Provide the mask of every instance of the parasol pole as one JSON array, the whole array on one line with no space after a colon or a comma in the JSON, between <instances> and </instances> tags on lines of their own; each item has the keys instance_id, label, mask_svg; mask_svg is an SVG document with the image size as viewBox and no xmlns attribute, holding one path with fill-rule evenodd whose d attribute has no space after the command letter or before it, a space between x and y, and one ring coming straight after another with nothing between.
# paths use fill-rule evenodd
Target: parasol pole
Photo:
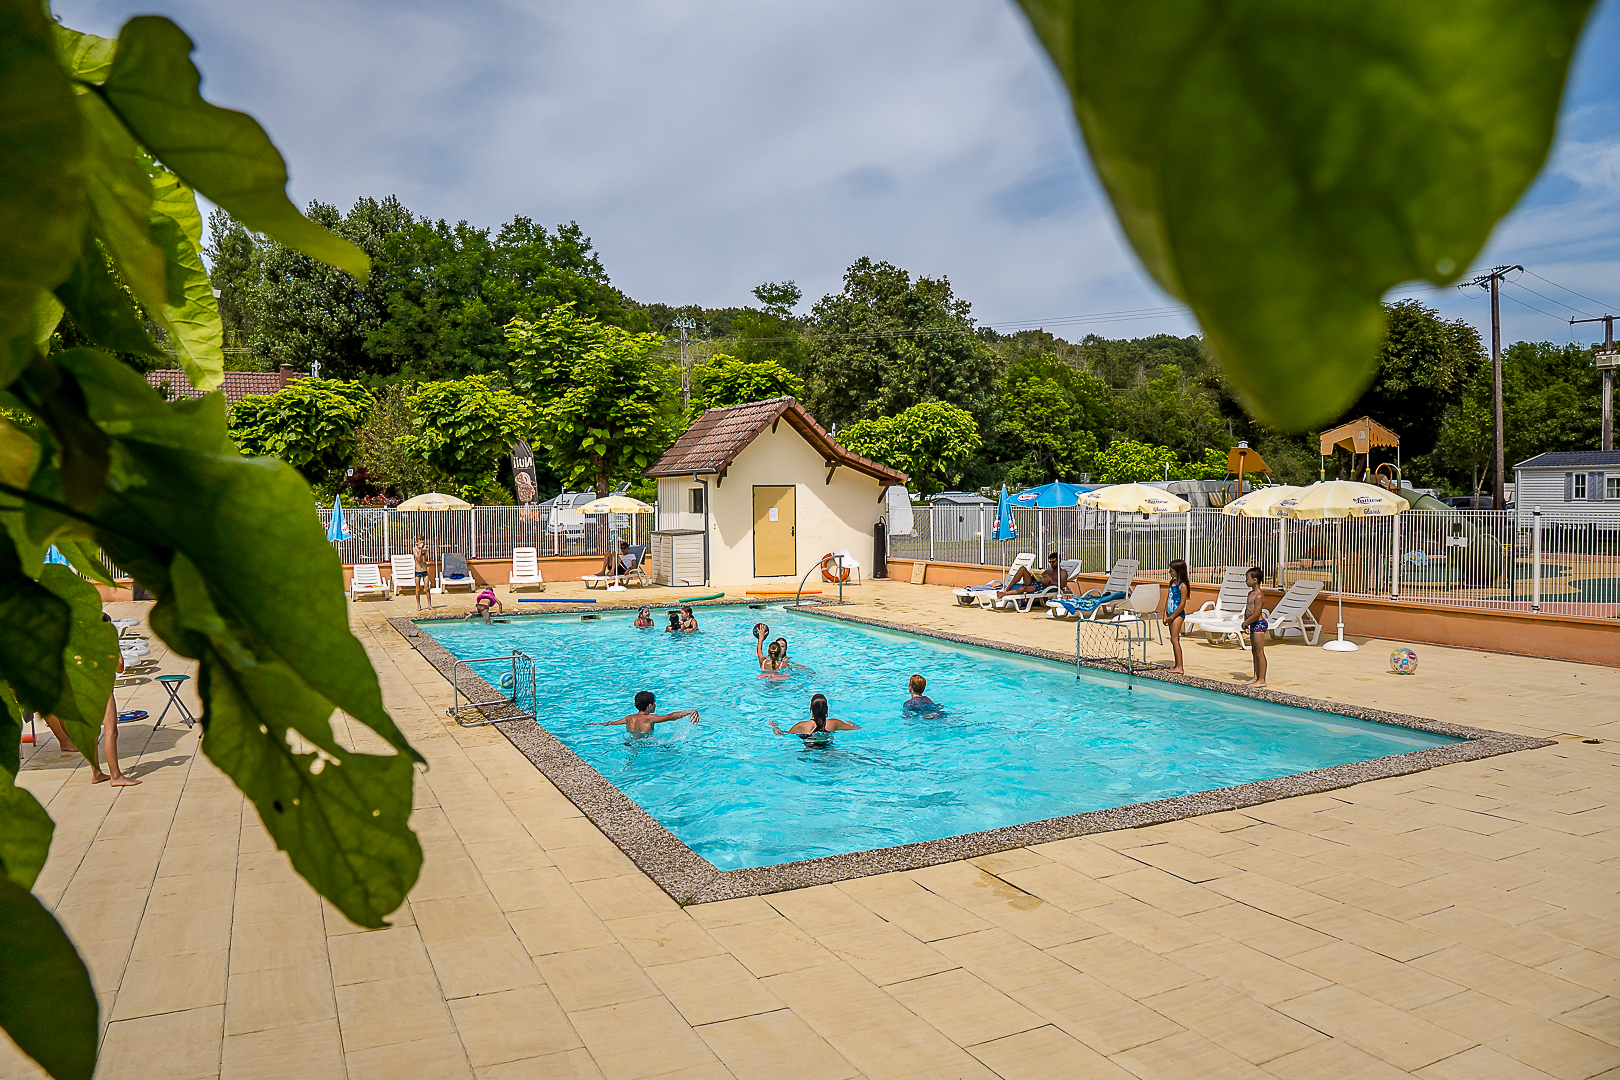
<instances>
[{"instance_id":1,"label":"parasol pole","mask_svg":"<svg viewBox=\"0 0 1620 1080\"><path fill-rule=\"evenodd\" d=\"M1337 608L1338 612L1337 631L1337 638L1324 644L1323 648L1328 651L1343 652L1357 651L1358 647L1355 643L1345 640L1342 607L1342 530L1343 518L1336 520L1336 542L1335 575L1337 587Z\"/></svg>"}]
</instances>

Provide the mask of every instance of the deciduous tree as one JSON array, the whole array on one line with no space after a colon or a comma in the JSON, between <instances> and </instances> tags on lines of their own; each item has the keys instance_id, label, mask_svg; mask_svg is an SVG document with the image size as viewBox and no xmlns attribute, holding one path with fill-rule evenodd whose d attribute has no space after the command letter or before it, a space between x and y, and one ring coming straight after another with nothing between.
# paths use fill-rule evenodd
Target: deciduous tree
<instances>
[{"instance_id":1,"label":"deciduous tree","mask_svg":"<svg viewBox=\"0 0 1620 1080\"><path fill-rule=\"evenodd\" d=\"M966 410L941 402L927 402L910 407L894 417L879 417L858 421L837 433L838 441L851 451L906 473L911 477L911 485L923 494L932 494L949 486L959 479L962 468L980 448L982 440L975 420Z\"/></svg>"},{"instance_id":2,"label":"deciduous tree","mask_svg":"<svg viewBox=\"0 0 1620 1080\"><path fill-rule=\"evenodd\" d=\"M410 455L424 462L452 481L460 497L485 495L496 474L500 458L509 453L512 443L529 432L534 412L529 401L502 386L493 376L468 376L461 379L421 383L409 397L412 431L399 442Z\"/></svg>"},{"instance_id":3,"label":"deciduous tree","mask_svg":"<svg viewBox=\"0 0 1620 1080\"><path fill-rule=\"evenodd\" d=\"M248 395L231 407L229 430L244 454L276 456L295 468L313 485L328 479L333 472L348 465L355 458L358 431L376 404L372 396L359 382L310 378L298 379L271 395Z\"/></svg>"}]
</instances>

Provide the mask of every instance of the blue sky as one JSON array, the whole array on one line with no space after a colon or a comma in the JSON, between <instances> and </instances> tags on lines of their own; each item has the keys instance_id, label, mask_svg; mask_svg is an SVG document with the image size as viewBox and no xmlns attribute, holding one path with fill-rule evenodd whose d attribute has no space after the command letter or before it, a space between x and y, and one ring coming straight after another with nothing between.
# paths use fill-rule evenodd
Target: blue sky
<instances>
[{"instance_id":1,"label":"blue sky","mask_svg":"<svg viewBox=\"0 0 1620 1080\"><path fill-rule=\"evenodd\" d=\"M1022 19L1005 0L830 0L765 4L735 0L526 4L503 0L446 4L352 0L257 0L250 4L174 0L155 6L122 0L55 0L55 9L68 25L112 36L128 15L158 10L192 34L209 99L251 112L265 125L291 164L293 198L349 205L357 196L396 194L417 213L493 227L519 213L547 224L576 219L594 240L615 283L639 300L719 306L752 302L748 290L763 280L796 279L810 301L837 287L844 267L864 254L922 273L948 276L982 322L1006 328L1040 324L1066 338L1194 332L1195 327L1147 277L1121 237L1084 157L1066 99ZM1620 310L1620 27L1620 0L1604 0L1582 42L1550 165L1518 209L1500 225L1479 266L1522 262L1530 272L1503 290L1503 340L1596 340L1600 332L1564 323L1572 314ZM1488 328L1485 294L1423 287L1398 291Z\"/></svg>"}]
</instances>

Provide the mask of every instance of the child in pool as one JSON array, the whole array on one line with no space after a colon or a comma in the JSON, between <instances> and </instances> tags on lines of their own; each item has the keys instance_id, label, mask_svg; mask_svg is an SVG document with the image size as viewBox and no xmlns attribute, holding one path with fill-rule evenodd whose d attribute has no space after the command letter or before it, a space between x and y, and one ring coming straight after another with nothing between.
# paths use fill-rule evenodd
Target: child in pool
<instances>
[{"instance_id":1,"label":"child in pool","mask_svg":"<svg viewBox=\"0 0 1620 1080\"><path fill-rule=\"evenodd\" d=\"M764 641L769 629L765 624L761 623L755 625L756 657L762 672L774 673L784 671L790 665L786 658L786 647L785 640L780 638L770 644L767 651Z\"/></svg>"},{"instance_id":2,"label":"child in pool","mask_svg":"<svg viewBox=\"0 0 1620 1080\"><path fill-rule=\"evenodd\" d=\"M910 710L924 710L937 708L936 704L924 694L927 685L925 677L915 674L909 678L909 688L912 696L905 702L903 708Z\"/></svg>"},{"instance_id":3,"label":"child in pool","mask_svg":"<svg viewBox=\"0 0 1620 1080\"><path fill-rule=\"evenodd\" d=\"M650 611L650 607L646 606L642 606L638 611L637 615L633 623L633 627L638 628L651 628L654 624Z\"/></svg>"},{"instance_id":4,"label":"child in pool","mask_svg":"<svg viewBox=\"0 0 1620 1080\"><path fill-rule=\"evenodd\" d=\"M860 725L829 717L829 705L825 694L817 693L811 698L810 705L811 719L794 724L784 731L772 720L770 725L775 733L800 735L801 737L823 735L842 730L858 730Z\"/></svg>"},{"instance_id":5,"label":"child in pool","mask_svg":"<svg viewBox=\"0 0 1620 1080\"><path fill-rule=\"evenodd\" d=\"M698 631L699 627L691 606L684 604L680 610L680 630L684 632Z\"/></svg>"},{"instance_id":6,"label":"child in pool","mask_svg":"<svg viewBox=\"0 0 1620 1080\"><path fill-rule=\"evenodd\" d=\"M694 709L678 710L668 714L658 715L653 713L655 702L655 695L649 691L641 691L636 694L634 700L636 711L616 721L594 722L588 726L624 726L630 734L640 736L649 735L653 730L655 725L687 717L696 725L699 721L699 712Z\"/></svg>"},{"instance_id":7,"label":"child in pool","mask_svg":"<svg viewBox=\"0 0 1620 1080\"><path fill-rule=\"evenodd\" d=\"M482 616L487 625L490 621L490 612L492 608L499 609L501 614L505 615L504 607L497 598L493 589L487 586L477 594L474 609L463 616L463 621L478 616Z\"/></svg>"},{"instance_id":8,"label":"child in pool","mask_svg":"<svg viewBox=\"0 0 1620 1080\"><path fill-rule=\"evenodd\" d=\"M681 616L679 610L671 610L668 613L669 622L663 631L667 633L679 633L683 630Z\"/></svg>"}]
</instances>

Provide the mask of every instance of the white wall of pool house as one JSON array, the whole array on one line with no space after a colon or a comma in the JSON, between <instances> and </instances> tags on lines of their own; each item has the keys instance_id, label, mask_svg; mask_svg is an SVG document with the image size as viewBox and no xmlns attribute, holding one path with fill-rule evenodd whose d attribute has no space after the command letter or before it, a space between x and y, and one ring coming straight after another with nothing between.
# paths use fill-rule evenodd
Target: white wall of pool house
<instances>
[{"instance_id":1,"label":"white wall of pool house","mask_svg":"<svg viewBox=\"0 0 1620 1080\"><path fill-rule=\"evenodd\" d=\"M874 525L884 515L880 480L846 466L837 467L829 483L824 456L785 421L773 432L767 427L733 460L722 479L711 473L697 475L708 484L709 507L710 581L716 585L748 584L759 580L777 588L793 584L828 552L845 548L860 564L863 575L870 573L874 551ZM795 572L790 576L755 579L754 572L753 492L756 486L792 486L795 490ZM705 486L689 475L659 479L657 529L703 530L705 516L694 508L692 492ZM817 587L815 579L805 587Z\"/></svg>"}]
</instances>

